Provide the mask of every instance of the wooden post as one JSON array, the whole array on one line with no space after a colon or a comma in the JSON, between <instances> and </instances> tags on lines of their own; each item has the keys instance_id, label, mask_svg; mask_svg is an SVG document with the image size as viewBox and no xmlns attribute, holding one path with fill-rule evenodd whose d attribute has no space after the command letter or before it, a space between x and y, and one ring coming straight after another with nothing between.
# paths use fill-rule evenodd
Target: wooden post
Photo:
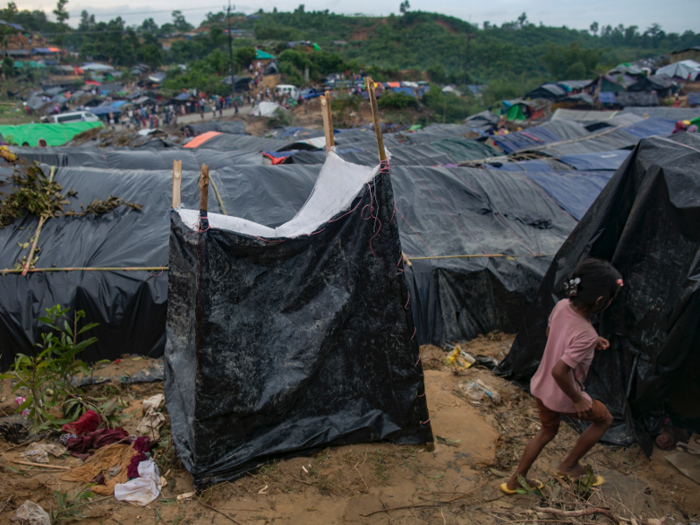
<instances>
[{"instance_id":1,"label":"wooden post","mask_svg":"<svg viewBox=\"0 0 700 525\"><path fill-rule=\"evenodd\" d=\"M180 206L181 202L181 191L182 169L182 161L173 160L173 175L172 198L172 209L176 209Z\"/></svg>"},{"instance_id":2,"label":"wooden post","mask_svg":"<svg viewBox=\"0 0 700 525\"><path fill-rule=\"evenodd\" d=\"M366 77L366 83L369 96L369 99L372 111L375 130L378 145L380 161L386 160L386 156L381 129L381 124L379 119L374 82L370 77Z\"/></svg>"},{"instance_id":3,"label":"wooden post","mask_svg":"<svg viewBox=\"0 0 700 525\"><path fill-rule=\"evenodd\" d=\"M208 165L203 164L201 168L200 183L200 230L204 230L208 229L208 220L207 216L208 198L209 178Z\"/></svg>"},{"instance_id":4,"label":"wooden post","mask_svg":"<svg viewBox=\"0 0 700 525\"><path fill-rule=\"evenodd\" d=\"M330 97L330 92L326 90L325 94L320 97L321 101L323 122L326 145L326 156L334 145L334 137L332 121Z\"/></svg>"}]
</instances>

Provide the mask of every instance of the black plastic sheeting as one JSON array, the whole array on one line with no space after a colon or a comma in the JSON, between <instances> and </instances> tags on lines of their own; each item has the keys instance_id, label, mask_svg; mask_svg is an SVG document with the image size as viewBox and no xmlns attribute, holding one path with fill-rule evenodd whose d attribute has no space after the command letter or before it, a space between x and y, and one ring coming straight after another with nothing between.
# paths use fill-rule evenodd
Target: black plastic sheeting
<instances>
[{"instance_id":1,"label":"black plastic sheeting","mask_svg":"<svg viewBox=\"0 0 700 525\"><path fill-rule=\"evenodd\" d=\"M548 194L524 173L477 169L394 166L391 173L397 201L397 220L403 246L408 255L425 257L475 255L480 257L417 260L407 270L420 344L470 339L493 330L516 331L552 257L576 223ZM29 352L33 343L40 340L36 318L55 303L86 310L89 322L100 322L95 332L99 342L85 353L88 360L113 359L126 352L159 356L163 353L167 275L156 272L73 272L4 275L0 280L0 364L7 366L17 352ZM36 267L159 267L168 265L167 243L169 227L163 218L171 203L172 170L144 170L77 168L59 167L54 180L79 192L71 201L74 208L111 195L144 205L141 213L120 208L101 217L65 217L47 221L40 237L41 255ZM218 190L227 213L273 227L290 220L307 200L321 166L284 165L280 166L244 166L210 170L210 177ZM0 230L0 268L10 268L25 254L16 243L28 242L38 221L29 217ZM183 173L182 205L195 207L199 169L193 162ZM218 199L210 195L210 210L219 211ZM483 257L484 252L524 257Z\"/></svg>"},{"instance_id":2,"label":"black plastic sheeting","mask_svg":"<svg viewBox=\"0 0 700 525\"><path fill-rule=\"evenodd\" d=\"M556 301L563 297L562 284L578 263L588 257L598 257L610 261L623 275L624 287L612 304L594 322L599 334L611 340L609 350L597 353L589 372L585 387L590 394L607 405L615 419L614 426L604 435L603 442L622 445L638 441L648 455L652 449L651 436L658 434L662 428L667 393L674 384L689 374L697 379L700 341L700 180L697 175L700 170L700 138L693 134L680 134L667 138L656 137L642 140L568 238L552 262L508 356L499 368L499 372L521 382L527 382L538 367L545 344L547 319Z\"/></svg>"},{"instance_id":3,"label":"black plastic sheeting","mask_svg":"<svg viewBox=\"0 0 700 525\"><path fill-rule=\"evenodd\" d=\"M397 224L393 219L393 196L388 173L380 173L352 206L321 227L316 234L271 243L224 230L211 229L199 234L184 225L176 213L172 217L167 333L165 394L177 453L198 488L236 478L267 461L332 445L385 441L409 444L432 442L421 364L405 279L396 262L402 259ZM364 220L359 210L374 206L377 220Z\"/></svg>"},{"instance_id":4,"label":"black plastic sheeting","mask_svg":"<svg viewBox=\"0 0 700 525\"><path fill-rule=\"evenodd\" d=\"M442 345L449 341L469 340L481 334L496 330L516 332L552 258L575 225L575 221L524 173L462 168L399 167L393 169L392 178L396 196L396 210L403 248L408 257L418 257L407 271L420 343Z\"/></svg>"},{"instance_id":5,"label":"black plastic sheeting","mask_svg":"<svg viewBox=\"0 0 700 525\"><path fill-rule=\"evenodd\" d=\"M613 175L614 171L572 171L528 172L527 176L534 181L547 192L558 205L578 221L582 218L601 192Z\"/></svg>"},{"instance_id":6,"label":"black plastic sheeting","mask_svg":"<svg viewBox=\"0 0 700 525\"><path fill-rule=\"evenodd\" d=\"M150 170L172 169L174 160L182 161L182 170L199 170L202 164L207 164L210 169L223 169L230 166L243 165L263 165L262 157L258 153L242 151L220 151L203 149L171 148L156 150L151 149L58 147L52 148L24 148L14 147L10 149L21 158L29 162L34 161L51 166L87 167L105 169Z\"/></svg>"},{"instance_id":7,"label":"black plastic sheeting","mask_svg":"<svg viewBox=\"0 0 700 525\"><path fill-rule=\"evenodd\" d=\"M195 135L198 135L206 132L213 131L230 134L236 134L243 135L246 133L245 126L245 122L241 121L218 121L212 120L199 123L187 124L184 128L189 128L190 132Z\"/></svg>"},{"instance_id":8,"label":"black plastic sheeting","mask_svg":"<svg viewBox=\"0 0 700 525\"><path fill-rule=\"evenodd\" d=\"M99 340L84 352L84 358L92 362L102 359L114 359L127 352L157 357L162 355L165 343L165 319L167 303L167 272L153 271L83 271L31 273L25 276L13 273L0 277L0 366L8 367L18 352L31 352L33 344L41 340L37 318L45 314L45 310L57 304L87 312L87 322L96 322L100 325L89 333ZM155 171L106 170L64 167L57 170L54 178L66 191L72 187L78 194L67 208L80 209L80 205L113 195L143 205L141 212L121 207L100 217L63 217L47 221L43 227L38 244L41 248L37 268L92 267L159 267L168 265L168 249L169 223L163 219L171 204L172 170ZM279 170L253 166L240 169L211 170L210 175L228 211L235 210L237 216L274 226L289 220L304 203L317 177L318 167L296 167L293 179ZM10 268L28 252L17 246L31 240L39 219L27 216L0 230L0 269ZM181 196L184 207L195 207L198 202L199 169L183 172ZM211 194L208 205L212 212L220 212L218 200Z\"/></svg>"}]
</instances>

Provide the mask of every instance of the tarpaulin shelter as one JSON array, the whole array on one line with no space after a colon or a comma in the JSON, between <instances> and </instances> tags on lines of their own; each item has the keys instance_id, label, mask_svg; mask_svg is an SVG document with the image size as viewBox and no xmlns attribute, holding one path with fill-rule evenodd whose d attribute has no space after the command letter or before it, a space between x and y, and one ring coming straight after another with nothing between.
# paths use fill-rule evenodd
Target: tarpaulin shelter
<instances>
[{"instance_id":1,"label":"tarpaulin shelter","mask_svg":"<svg viewBox=\"0 0 700 525\"><path fill-rule=\"evenodd\" d=\"M587 392L607 405L615 419L613 426L603 437L604 442L627 446L637 440L648 455L653 448L649 437L659 434L667 416L673 424L699 431L698 414L695 394L698 390L700 330L700 231L697 227L700 222L700 137L694 134L677 134L669 138L655 137L642 140L628 159L620 168L561 248L552 262L508 356L497 370L513 379L526 383L537 369L545 347L547 320L554 304L564 296L562 282L570 276L577 264L590 256L609 260L623 275L624 287L608 309L592 319L599 334L609 339L611 346L606 352L596 352L585 385ZM580 430L582 424L571 421Z\"/></svg>"},{"instance_id":2,"label":"tarpaulin shelter","mask_svg":"<svg viewBox=\"0 0 700 525\"><path fill-rule=\"evenodd\" d=\"M349 164L331 152L306 203L291 220L274 228L236 217L209 213L207 229L199 230L197 210L178 209L171 217L165 381L166 403L177 453L197 487L236 478L267 460L304 453L320 447L385 440L414 445L432 441L422 370L406 281L400 267L401 251L389 171ZM369 217L360 211L370 209Z\"/></svg>"},{"instance_id":3,"label":"tarpaulin shelter","mask_svg":"<svg viewBox=\"0 0 700 525\"><path fill-rule=\"evenodd\" d=\"M245 122L241 121L224 121L226 122L212 120L200 123L186 124L185 128L190 130L193 135L198 135L205 132L211 131L215 131L223 133L236 134L245 134Z\"/></svg>"},{"instance_id":4,"label":"tarpaulin shelter","mask_svg":"<svg viewBox=\"0 0 700 525\"><path fill-rule=\"evenodd\" d=\"M74 122L63 124L26 124L13 126L9 125L0 125L0 133L4 139L8 142L20 145L26 142L31 146L37 146L39 139L44 138L49 146L57 146L65 144L69 141L76 135L90 129L103 126L102 122Z\"/></svg>"},{"instance_id":5,"label":"tarpaulin shelter","mask_svg":"<svg viewBox=\"0 0 700 525\"><path fill-rule=\"evenodd\" d=\"M115 211L100 217L67 217L47 222L38 244L42 248L37 268L66 267L153 268L141 271L56 271L5 275L0 281L0 335L4 367L17 352L27 352L39 338L36 318L55 303L86 310L89 321L101 323L95 332L98 342L86 352L86 360L115 359L124 353L124 340L132 353L161 356L164 346L167 276L158 269L168 265L167 243L169 226L162 218L170 206L173 160L183 160L183 204L195 206L188 192L196 192L195 183L202 162L210 166L210 176L226 211L254 222L274 226L290 221L308 199L321 166L290 165L262 166L262 155L249 151L165 148L157 149L63 148L17 148L19 155L58 167L53 180L79 193L70 203L74 207L113 195L145 206L140 212ZM544 190L523 173L480 169L397 166L391 168L397 205L395 217L405 252L412 257L419 257L407 271L419 343L442 344L447 341L465 340L492 330L516 331L552 257L576 223ZM0 230L0 269L11 268L24 255L20 246L31 238L36 220L29 217ZM210 198L210 210L218 211L219 199Z\"/></svg>"},{"instance_id":6,"label":"tarpaulin shelter","mask_svg":"<svg viewBox=\"0 0 700 525\"><path fill-rule=\"evenodd\" d=\"M666 77L670 79L695 80L700 76L700 63L693 60L684 60L682 61L676 62L660 68L656 71L656 75Z\"/></svg>"}]
</instances>

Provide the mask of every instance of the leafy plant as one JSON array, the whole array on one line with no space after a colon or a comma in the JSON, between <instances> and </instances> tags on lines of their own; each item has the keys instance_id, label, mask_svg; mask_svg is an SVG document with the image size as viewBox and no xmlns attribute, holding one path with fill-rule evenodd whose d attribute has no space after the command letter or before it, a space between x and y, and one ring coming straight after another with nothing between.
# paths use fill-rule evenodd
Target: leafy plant
<instances>
[{"instance_id":1,"label":"leafy plant","mask_svg":"<svg viewBox=\"0 0 700 525\"><path fill-rule=\"evenodd\" d=\"M75 311L72 328L66 316L69 309L62 309L60 304L46 310L47 316L38 319L50 328L50 332L41 334L42 342L35 345L41 349L36 355L17 354L12 372L0 377L17 380L12 392L24 388L28 390L24 403L19 406L18 411L29 409L29 416L37 428L47 428L51 426L59 426L77 419L83 411L80 405L67 404L68 409L63 411L67 419L59 419L50 413L53 408L75 399L80 392L72 383L73 377L81 371L89 371L87 365L75 357L98 340L94 336L78 342L78 337L96 326L96 323L89 323L78 330L78 321L86 315L84 311Z\"/></svg>"},{"instance_id":2,"label":"leafy plant","mask_svg":"<svg viewBox=\"0 0 700 525\"><path fill-rule=\"evenodd\" d=\"M403 109L409 107L417 107L417 99L403 92L399 92L387 91L379 99L377 103L380 108L386 108Z\"/></svg>"},{"instance_id":3,"label":"leafy plant","mask_svg":"<svg viewBox=\"0 0 700 525\"><path fill-rule=\"evenodd\" d=\"M59 523L63 521L79 520L88 517L82 514L80 507L88 504L95 495L94 492L84 489L71 495L67 492L62 494L61 492L54 490L53 492L59 507L51 512L51 519L52 523Z\"/></svg>"}]
</instances>

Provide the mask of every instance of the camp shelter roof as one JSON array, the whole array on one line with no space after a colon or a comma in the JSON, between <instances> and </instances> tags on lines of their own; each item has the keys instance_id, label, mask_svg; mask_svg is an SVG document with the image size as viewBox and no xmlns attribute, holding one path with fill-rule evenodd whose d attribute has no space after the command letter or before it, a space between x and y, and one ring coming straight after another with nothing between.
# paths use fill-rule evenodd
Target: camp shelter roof
<instances>
[{"instance_id":1,"label":"camp shelter roof","mask_svg":"<svg viewBox=\"0 0 700 525\"><path fill-rule=\"evenodd\" d=\"M688 103L691 107L700 105L700 92L695 92L697 93L689 93L688 96Z\"/></svg>"},{"instance_id":2,"label":"camp shelter roof","mask_svg":"<svg viewBox=\"0 0 700 525\"><path fill-rule=\"evenodd\" d=\"M617 103L623 106L658 106L658 96L656 92L626 92L628 91L619 93L616 95Z\"/></svg>"},{"instance_id":3,"label":"camp shelter roof","mask_svg":"<svg viewBox=\"0 0 700 525\"><path fill-rule=\"evenodd\" d=\"M655 74L658 76L663 76L669 78L677 78L685 80L695 80L700 74L700 63L693 60L685 60L673 63L658 69Z\"/></svg>"},{"instance_id":4,"label":"camp shelter roof","mask_svg":"<svg viewBox=\"0 0 700 525\"><path fill-rule=\"evenodd\" d=\"M584 172L572 171L558 171L542 172L528 171L527 175L547 192L557 204L574 218L580 220L598 196L613 175L614 171L588 171Z\"/></svg>"},{"instance_id":5,"label":"camp shelter roof","mask_svg":"<svg viewBox=\"0 0 700 525\"><path fill-rule=\"evenodd\" d=\"M558 100L568 94L566 89L554 83L545 83L526 94L524 98L529 99L543 98L553 100Z\"/></svg>"},{"instance_id":6,"label":"camp shelter roof","mask_svg":"<svg viewBox=\"0 0 700 525\"><path fill-rule=\"evenodd\" d=\"M186 101L190 99L191 97L192 96L188 93L185 93L183 92L174 97L175 100L182 101Z\"/></svg>"},{"instance_id":7,"label":"camp shelter roof","mask_svg":"<svg viewBox=\"0 0 700 525\"><path fill-rule=\"evenodd\" d=\"M200 123L185 124L185 127L189 129L196 134L200 134L209 131L215 131L223 133L236 134L245 134L245 123L242 121L218 121L213 120Z\"/></svg>"},{"instance_id":8,"label":"camp shelter roof","mask_svg":"<svg viewBox=\"0 0 700 525\"><path fill-rule=\"evenodd\" d=\"M488 165L485 165L486 168L499 170L520 172L529 171L552 171L555 169L565 169L565 166L560 165L555 161L551 159L534 159L532 160L520 161L498 162L491 161Z\"/></svg>"},{"instance_id":9,"label":"camp shelter roof","mask_svg":"<svg viewBox=\"0 0 700 525\"><path fill-rule=\"evenodd\" d=\"M627 90L631 92L640 91L647 91L656 90L658 94L663 96L671 90L674 84L672 80L666 77L658 75L649 75L651 76L641 78L635 83L629 86Z\"/></svg>"},{"instance_id":10,"label":"camp shelter roof","mask_svg":"<svg viewBox=\"0 0 700 525\"><path fill-rule=\"evenodd\" d=\"M123 100L117 100L119 101L114 101L109 105L112 107L117 108L121 108L121 107L130 102Z\"/></svg>"},{"instance_id":11,"label":"camp shelter roof","mask_svg":"<svg viewBox=\"0 0 700 525\"><path fill-rule=\"evenodd\" d=\"M569 109L559 108L554 111L551 117L551 121L560 120L572 120L577 122L598 121L608 120L621 113L618 111L605 111Z\"/></svg>"},{"instance_id":12,"label":"camp shelter roof","mask_svg":"<svg viewBox=\"0 0 700 525\"><path fill-rule=\"evenodd\" d=\"M584 127L574 121L560 120L547 122L540 125L528 128L524 130L506 135L497 135L493 136L493 141L507 153L511 153L543 145L549 143L578 138L582 137L588 134Z\"/></svg>"},{"instance_id":13,"label":"camp shelter roof","mask_svg":"<svg viewBox=\"0 0 700 525\"><path fill-rule=\"evenodd\" d=\"M82 71L112 71L114 68L111 66L105 64L95 63L86 63L81 66Z\"/></svg>"},{"instance_id":14,"label":"camp shelter roof","mask_svg":"<svg viewBox=\"0 0 700 525\"><path fill-rule=\"evenodd\" d=\"M493 156L497 153L493 148L481 142L474 140L457 137L452 138L444 138L429 145L434 149L446 153L457 162L481 159Z\"/></svg>"},{"instance_id":15,"label":"camp shelter roof","mask_svg":"<svg viewBox=\"0 0 700 525\"><path fill-rule=\"evenodd\" d=\"M572 94L568 94L560 100L564 102L581 103L590 105L594 105L595 101L591 95L582 91L581 93Z\"/></svg>"},{"instance_id":16,"label":"camp shelter roof","mask_svg":"<svg viewBox=\"0 0 700 525\"><path fill-rule=\"evenodd\" d=\"M654 135L665 136L670 135L674 129L676 121L669 118L652 117L624 127L626 131L639 138L649 137Z\"/></svg>"},{"instance_id":17,"label":"camp shelter roof","mask_svg":"<svg viewBox=\"0 0 700 525\"><path fill-rule=\"evenodd\" d=\"M414 261L407 273L421 343L469 339L486 330L517 330L524 309L535 294L550 259L574 225L574 220L524 174L491 170L393 166L392 181L397 201L396 216L405 253L428 258ZM38 338L36 320L48 307L61 303L88 311L88 321L100 323L94 334L99 342L84 354L87 360L119 357L127 344L132 353L160 356L165 343L164 321L166 309L167 273L155 271L99 271L38 273L23 277L11 273L0 279L0 340L4 341L3 366L19 351L25 352ZM172 155L162 161L168 167L161 170L106 169L59 166L54 180L79 192L71 201L72 206L113 195L143 205L142 211L120 208L100 217L65 217L47 222L42 233L42 251L37 267L158 267L167 265L169 225L162 217L171 206ZM258 166L244 165L209 170L227 212L272 227L290 220L308 198L321 166L298 165ZM11 268L21 255L19 246L32 236L38 219L27 216L0 231L0 268ZM199 169L184 170L181 195L185 207L197 208ZM184 166L208 163L205 150L171 150L182 155ZM491 257L432 259L436 255L494 254L516 255L516 261ZM141 159L104 151L126 162L138 163ZM219 200L211 197L209 204L211 212L220 212ZM26 301L28 289L34 289L31 302ZM135 315L117 315L113 312L139 312ZM143 161L158 162L153 154ZM197 154L197 164L188 160Z\"/></svg>"},{"instance_id":18,"label":"camp shelter roof","mask_svg":"<svg viewBox=\"0 0 700 525\"><path fill-rule=\"evenodd\" d=\"M641 141L627 162L619 169L561 248L548 270L524 323L506 359L496 371L522 383L527 383L539 366L546 341L547 319L557 301L564 298L563 282L586 257L594 256L607 260L623 275L624 287L618 298L599 316L594 326L610 340L610 351L595 356L586 381L586 392L607 406L614 419L613 426L605 433L604 442L627 447L636 440L647 454L652 455L653 439L665 425L668 417L675 417L673 398L685 400L698 372L697 343L700 338L700 283L697 278L700 243L697 225L700 220L700 188L697 175L700 170L700 135L680 133L669 137L652 137ZM685 422L690 429L698 424L696 420ZM674 389L678 397L669 395Z\"/></svg>"},{"instance_id":19,"label":"camp shelter roof","mask_svg":"<svg viewBox=\"0 0 700 525\"><path fill-rule=\"evenodd\" d=\"M122 113L118 108L111 106L98 106L100 107L88 108L88 112L89 111L98 116L108 115L111 113L114 115L118 115Z\"/></svg>"},{"instance_id":20,"label":"camp shelter roof","mask_svg":"<svg viewBox=\"0 0 700 525\"><path fill-rule=\"evenodd\" d=\"M65 144L69 141L76 135L90 129L103 126L101 122L72 122L64 124L26 124L14 126L6 125L0 125L0 133L3 137L5 141L15 143L19 145L26 142L31 146L37 146L39 139L44 138L49 146L57 146Z\"/></svg>"},{"instance_id":21,"label":"camp shelter roof","mask_svg":"<svg viewBox=\"0 0 700 525\"><path fill-rule=\"evenodd\" d=\"M556 84L563 87L569 91L578 89L582 89L594 83L594 80L565 80L563 81L557 81Z\"/></svg>"},{"instance_id":22,"label":"camp shelter roof","mask_svg":"<svg viewBox=\"0 0 700 525\"><path fill-rule=\"evenodd\" d=\"M258 137L215 132L208 132L193 139L194 141L210 133L216 135L210 135L208 139L196 146L222 151L235 150L260 152L265 151L285 151L291 142L272 139L267 139Z\"/></svg>"},{"instance_id":23,"label":"camp shelter roof","mask_svg":"<svg viewBox=\"0 0 700 525\"><path fill-rule=\"evenodd\" d=\"M622 163L626 160L630 153L630 150L614 150L610 151L561 156L557 160L571 167L576 170L583 171L602 171L613 171L617 170Z\"/></svg>"},{"instance_id":24,"label":"camp shelter roof","mask_svg":"<svg viewBox=\"0 0 700 525\"><path fill-rule=\"evenodd\" d=\"M184 145L184 148L196 148L200 146L211 139L221 134L221 132L215 131L208 131L197 136Z\"/></svg>"},{"instance_id":25,"label":"camp shelter roof","mask_svg":"<svg viewBox=\"0 0 700 525\"><path fill-rule=\"evenodd\" d=\"M692 120L700 115L700 109L694 108L653 107L626 107L622 112L624 115L629 113L646 117L658 117L676 120Z\"/></svg>"},{"instance_id":26,"label":"camp shelter roof","mask_svg":"<svg viewBox=\"0 0 700 525\"><path fill-rule=\"evenodd\" d=\"M201 149L166 148L157 150L141 148L100 148L68 147L31 148L13 147L10 149L21 158L52 166L60 166L123 170L134 170L147 171L172 169L174 159L181 161L183 170L198 171L204 163L214 170L241 165L262 165L262 159L258 153L234 151L220 151Z\"/></svg>"},{"instance_id":27,"label":"camp shelter roof","mask_svg":"<svg viewBox=\"0 0 700 525\"><path fill-rule=\"evenodd\" d=\"M276 58L275 56L267 52L258 49L257 51L256 49L256 55L255 59L258 60L272 60Z\"/></svg>"},{"instance_id":28,"label":"camp shelter roof","mask_svg":"<svg viewBox=\"0 0 700 525\"><path fill-rule=\"evenodd\" d=\"M554 157L559 157L563 155L570 155L601 152L630 148L638 142L638 138L622 128L610 128L576 139L552 143L536 148L530 149Z\"/></svg>"}]
</instances>

